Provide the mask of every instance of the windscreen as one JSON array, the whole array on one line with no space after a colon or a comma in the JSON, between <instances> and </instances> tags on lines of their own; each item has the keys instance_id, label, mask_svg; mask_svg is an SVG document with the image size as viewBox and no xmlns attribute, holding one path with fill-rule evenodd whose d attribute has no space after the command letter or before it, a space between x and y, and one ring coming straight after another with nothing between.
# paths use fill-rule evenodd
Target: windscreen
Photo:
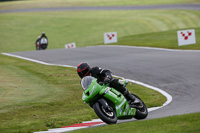
<instances>
[{"instance_id":1,"label":"windscreen","mask_svg":"<svg viewBox=\"0 0 200 133\"><path fill-rule=\"evenodd\" d=\"M81 80L81 84L84 91L88 88L95 78L91 76L87 76L85 77Z\"/></svg>"}]
</instances>

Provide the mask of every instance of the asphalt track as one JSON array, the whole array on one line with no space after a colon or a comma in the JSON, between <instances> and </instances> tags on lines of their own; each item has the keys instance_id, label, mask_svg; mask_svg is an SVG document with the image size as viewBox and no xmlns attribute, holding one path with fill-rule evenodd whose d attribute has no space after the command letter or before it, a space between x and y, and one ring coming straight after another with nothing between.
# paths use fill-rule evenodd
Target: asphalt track
<instances>
[{"instance_id":1,"label":"asphalt track","mask_svg":"<svg viewBox=\"0 0 200 133\"><path fill-rule=\"evenodd\" d=\"M177 115L198 112L200 111L200 59L199 61L200 53L199 49L195 51L189 50L177 50L146 48L139 47L119 46L112 46L106 45L104 46L93 46L80 48L70 49L59 49L40 51L17 52L11 53L11 54L29 58L53 64L58 64L76 66L81 62L88 62L92 66L99 66L105 69L111 70L113 74L145 83L154 86L163 90L170 94L173 98L172 102L166 106L160 109L153 111L149 113L148 119Z\"/></svg>"},{"instance_id":2,"label":"asphalt track","mask_svg":"<svg viewBox=\"0 0 200 133\"><path fill-rule=\"evenodd\" d=\"M63 7L45 8L38 8L20 9L2 10L0 10L0 13L8 13L31 12L39 12L56 11L85 11L106 10L147 10L158 9L156 10L163 9L179 9L196 10L200 10L200 4L170 4L166 5L151 5L133 6L89 6L71 7Z\"/></svg>"}]
</instances>

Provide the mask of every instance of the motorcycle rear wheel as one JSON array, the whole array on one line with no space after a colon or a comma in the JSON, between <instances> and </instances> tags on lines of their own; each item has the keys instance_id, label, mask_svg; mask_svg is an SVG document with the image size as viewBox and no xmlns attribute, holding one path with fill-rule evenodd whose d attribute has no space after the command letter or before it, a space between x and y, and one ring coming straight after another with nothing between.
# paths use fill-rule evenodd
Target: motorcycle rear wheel
<instances>
[{"instance_id":1,"label":"motorcycle rear wheel","mask_svg":"<svg viewBox=\"0 0 200 133\"><path fill-rule=\"evenodd\" d=\"M145 104L137 95L133 94L132 93L133 96L140 100L143 106L142 108L136 108L136 113L134 117L136 119L140 120L141 119L145 119L147 117L148 113L148 112L147 108Z\"/></svg>"},{"instance_id":2,"label":"motorcycle rear wheel","mask_svg":"<svg viewBox=\"0 0 200 133\"><path fill-rule=\"evenodd\" d=\"M117 116L114 110L112 112L110 111L106 111L106 109L104 109L104 107L98 102L96 102L93 106L93 108L98 117L103 121L108 124L115 124L117 121Z\"/></svg>"}]
</instances>

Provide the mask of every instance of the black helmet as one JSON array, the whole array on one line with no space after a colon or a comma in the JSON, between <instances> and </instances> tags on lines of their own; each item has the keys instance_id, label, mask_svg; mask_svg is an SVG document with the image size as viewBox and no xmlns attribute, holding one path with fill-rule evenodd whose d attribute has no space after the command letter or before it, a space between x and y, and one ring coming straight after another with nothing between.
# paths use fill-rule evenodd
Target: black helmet
<instances>
[{"instance_id":1,"label":"black helmet","mask_svg":"<svg viewBox=\"0 0 200 133\"><path fill-rule=\"evenodd\" d=\"M91 69L89 65L86 63L80 63L77 67L77 72L81 79L82 78L85 76L91 75L90 74L90 69Z\"/></svg>"}]
</instances>

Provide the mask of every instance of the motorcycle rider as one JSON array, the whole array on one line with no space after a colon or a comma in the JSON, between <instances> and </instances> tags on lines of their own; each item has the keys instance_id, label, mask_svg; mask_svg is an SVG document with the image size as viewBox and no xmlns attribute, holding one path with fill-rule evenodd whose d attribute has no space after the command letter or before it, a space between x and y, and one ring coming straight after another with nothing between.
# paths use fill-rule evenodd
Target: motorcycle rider
<instances>
[{"instance_id":1,"label":"motorcycle rider","mask_svg":"<svg viewBox=\"0 0 200 133\"><path fill-rule=\"evenodd\" d=\"M105 70L101 68L96 66L97 67L92 67L92 68L86 63L80 63L77 67L77 72L78 74L81 79L86 76L91 76L95 78L97 78L97 82L99 83L103 82L104 83L108 83L111 85L109 86L114 88L123 94L128 101L132 101L130 102L134 104L139 104L140 102L140 101L136 99L133 95L131 95L127 89L127 88L124 87L119 81L119 80L112 77L111 72L110 70Z\"/></svg>"},{"instance_id":2,"label":"motorcycle rider","mask_svg":"<svg viewBox=\"0 0 200 133\"><path fill-rule=\"evenodd\" d=\"M46 35L45 36L45 32L42 32L40 43L41 43L41 47L44 51L47 47L48 45L48 39Z\"/></svg>"},{"instance_id":3,"label":"motorcycle rider","mask_svg":"<svg viewBox=\"0 0 200 133\"><path fill-rule=\"evenodd\" d=\"M40 49L45 50L47 48L48 44L48 39L46 35L45 36L45 32L42 32L42 34L40 37L39 35L35 43L36 45L36 50L42 50Z\"/></svg>"}]
</instances>

